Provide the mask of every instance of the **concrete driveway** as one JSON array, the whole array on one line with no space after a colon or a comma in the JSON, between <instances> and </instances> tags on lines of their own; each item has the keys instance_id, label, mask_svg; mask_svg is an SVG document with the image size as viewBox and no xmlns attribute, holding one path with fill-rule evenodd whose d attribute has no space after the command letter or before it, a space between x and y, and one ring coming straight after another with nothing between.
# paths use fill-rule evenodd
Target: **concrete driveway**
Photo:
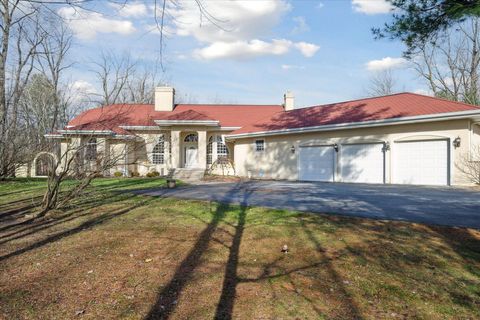
<instances>
[{"instance_id":1,"label":"concrete driveway","mask_svg":"<svg viewBox=\"0 0 480 320\"><path fill-rule=\"evenodd\" d=\"M165 189L138 191L138 194L186 199L209 200L228 203L312 212L329 213L368 218L410 221L431 224L466 227L480 229L480 192L472 190L450 187L432 187L389 185L352 184L305 182L260 181L249 181L237 183L214 183L186 186L175 189Z\"/></svg>"}]
</instances>

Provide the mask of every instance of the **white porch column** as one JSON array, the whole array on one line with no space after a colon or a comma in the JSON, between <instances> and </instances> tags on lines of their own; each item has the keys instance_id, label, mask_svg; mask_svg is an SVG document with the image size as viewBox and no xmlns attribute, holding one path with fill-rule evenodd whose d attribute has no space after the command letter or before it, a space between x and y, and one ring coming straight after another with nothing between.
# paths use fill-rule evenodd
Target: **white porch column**
<instances>
[{"instance_id":1,"label":"white porch column","mask_svg":"<svg viewBox=\"0 0 480 320\"><path fill-rule=\"evenodd\" d=\"M81 145L81 137L70 137L72 138L65 140L67 141L62 141L61 146L61 158L60 156L61 166L60 164L61 171L67 170L68 163L72 158L76 156L77 152L83 151L80 149ZM77 164L74 159L70 164L68 170L72 172L75 168ZM82 159L81 154L79 159Z\"/></svg>"},{"instance_id":2,"label":"white porch column","mask_svg":"<svg viewBox=\"0 0 480 320\"><path fill-rule=\"evenodd\" d=\"M180 159L181 161L181 156L180 151L181 153L180 146L180 131L178 130L172 130L171 133L171 140L170 138L171 144L171 162L172 168L180 168L181 166Z\"/></svg>"},{"instance_id":3,"label":"white porch column","mask_svg":"<svg viewBox=\"0 0 480 320\"><path fill-rule=\"evenodd\" d=\"M213 140L212 147L212 165L218 159L218 155L217 150L218 152L217 141L217 135L215 134L213 135L212 136Z\"/></svg>"},{"instance_id":4,"label":"white porch column","mask_svg":"<svg viewBox=\"0 0 480 320\"><path fill-rule=\"evenodd\" d=\"M107 138L97 138L97 159L99 158L100 161L102 166L109 161L109 157L110 149ZM103 172L104 175L108 175L108 169Z\"/></svg>"},{"instance_id":5,"label":"white porch column","mask_svg":"<svg viewBox=\"0 0 480 320\"><path fill-rule=\"evenodd\" d=\"M198 131L198 167L204 169L206 169L207 165L206 163L207 143L207 133L204 129L203 131Z\"/></svg>"}]
</instances>

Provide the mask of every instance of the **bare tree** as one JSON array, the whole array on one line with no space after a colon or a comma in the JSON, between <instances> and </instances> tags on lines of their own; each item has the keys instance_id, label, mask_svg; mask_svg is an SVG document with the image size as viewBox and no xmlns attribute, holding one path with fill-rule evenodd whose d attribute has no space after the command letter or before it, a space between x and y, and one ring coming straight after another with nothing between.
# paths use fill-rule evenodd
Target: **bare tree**
<instances>
[{"instance_id":1,"label":"bare tree","mask_svg":"<svg viewBox=\"0 0 480 320\"><path fill-rule=\"evenodd\" d=\"M480 50L480 20L477 18L471 18L470 20L457 26L456 28L452 29L445 35L423 46L417 54L410 59L414 68L421 77L425 79L431 90L435 95L441 97L456 101L463 101L472 104L480 104L478 76L479 78Z\"/></svg>"},{"instance_id":2,"label":"bare tree","mask_svg":"<svg viewBox=\"0 0 480 320\"><path fill-rule=\"evenodd\" d=\"M65 125L68 120L68 115L67 111L69 99L67 96L67 90L68 84L62 80L66 71L74 64L68 61L68 55L72 45L73 35L64 22L56 16L50 16L47 20L49 35L41 44L42 52L38 57L38 70L50 80L54 94L53 99L50 125L47 132L52 132L56 129Z\"/></svg>"},{"instance_id":3,"label":"bare tree","mask_svg":"<svg viewBox=\"0 0 480 320\"><path fill-rule=\"evenodd\" d=\"M135 64L131 59L130 55L124 55L120 57L112 53L102 52L100 59L101 60L93 63L95 66L93 72L101 87L101 93L98 94L98 103L101 105L108 105L122 102L123 93L127 85L129 77L131 76L135 68Z\"/></svg>"},{"instance_id":4,"label":"bare tree","mask_svg":"<svg viewBox=\"0 0 480 320\"><path fill-rule=\"evenodd\" d=\"M54 139L50 140L52 145L45 149L51 150L55 144L61 143L61 151L58 158L52 165L48 173L47 188L45 192L40 211L34 217L41 217L53 209L59 209L69 205L72 199L80 196L95 178L111 174L111 170L122 170L125 176L130 165L136 164L141 153L143 146L135 135L123 136L118 140L109 135L102 135L98 130L94 130L89 134L77 134L73 132L69 135L61 137L59 142ZM121 108L114 114L109 113L99 116L95 123L100 124L109 122L113 119L123 118L133 110L129 108ZM67 179L69 183L66 191L64 186ZM111 147L112 142L116 147Z\"/></svg>"},{"instance_id":5,"label":"bare tree","mask_svg":"<svg viewBox=\"0 0 480 320\"><path fill-rule=\"evenodd\" d=\"M101 105L107 105L119 103L153 103L154 91L156 84L157 75L154 70L150 71L145 67L141 66L139 61L134 61L130 54L126 53L119 55L112 53L103 52L99 61L93 62L94 66L93 72L101 88L101 92L94 95L97 97L96 102Z\"/></svg>"},{"instance_id":6,"label":"bare tree","mask_svg":"<svg viewBox=\"0 0 480 320\"><path fill-rule=\"evenodd\" d=\"M19 105L26 86L34 69L35 60L39 53L40 45L48 35L43 26L43 14L38 5L34 4L27 5L19 0L0 0L1 29L0 62L0 160L0 180L12 174L18 161L19 150L25 145L24 137L18 134Z\"/></svg>"},{"instance_id":7,"label":"bare tree","mask_svg":"<svg viewBox=\"0 0 480 320\"><path fill-rule=\"evenodd\" d=\"M376 72L370 79L368 87L366 89L368 96L380 96L392 94L396 92L397 83L397 79L395 78L391 69Z\"/></svg>"},{"instance_id":8,"label":"bare tree","mask_svg":"<svg viewBox=\"0 0 480 320\"><path fill-rule=\"evenodd\" d=\"M468 180L470 182L475 184L480 185L480 147L479 145L473 146L470 152L465 154L461 155L455 165L464 175Z\"/></svg>"}]
</instances>

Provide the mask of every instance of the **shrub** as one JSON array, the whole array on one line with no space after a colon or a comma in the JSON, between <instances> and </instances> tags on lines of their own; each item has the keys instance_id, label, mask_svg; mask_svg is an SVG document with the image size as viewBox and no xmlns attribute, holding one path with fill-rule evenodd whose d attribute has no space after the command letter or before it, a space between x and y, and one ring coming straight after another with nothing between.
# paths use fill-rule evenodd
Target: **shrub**
<instances>
[{"instance_id":1,"label":"shrub","mask_svg":"<svg viewBox=\"0 0 480 320\"><path fill-rule=\"evenodd\" d=\"M135 171L134 171L130 173L130 176L133 177L139 177L140 176L139 172Z\"/></svg>"},{"instance_id":2,"label":"shrub","mask_svg":"<svg viewBox=\"0 0 480 320\"><path fill-rule=\"evenodd\" d=\"M123 173L119 171L115 171L117 172L114 172L114 176L117 177L122 177L123 175Z\"/></svg>"},{"instance_id":3,"label":"shrub","mask_svg":"<svg viewBox=\"0 0 480 320\"><path fill-rule=\"evenodd\" d=\"M148 177L158 177L160 175L158 171L152 171L148 173L145 175Z\"/></svg>"}]
</instances>

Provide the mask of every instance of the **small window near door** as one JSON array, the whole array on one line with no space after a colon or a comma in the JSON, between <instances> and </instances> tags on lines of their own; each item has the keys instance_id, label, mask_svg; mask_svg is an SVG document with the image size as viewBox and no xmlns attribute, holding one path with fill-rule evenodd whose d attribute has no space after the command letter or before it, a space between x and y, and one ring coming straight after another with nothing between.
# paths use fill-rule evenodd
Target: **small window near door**
<instances>
[{"instance_id":1,"label":"small window near door","mask_svg":"<svg viewBox=\"0 0 480 320\"><path fill-rule=\"evenodd\" d=\"M265 149L265 142L262 138L261 140L255 140L255 151L258 152L263 152Z\"/></svg>"},{"instance_id":2,"label":"small window near door","mask_svg":"<svg viewBox=\"0 0 480 320\"><path fill-rule=\"evenodd\" d=\"M228 161L228 149L226 145L220 136L217 136L217 160L221 163L227 163Z\"/></svg>"},{"instance_id":3,"label":"small window near door","mask_svg":"<svg viewBox=\"0 0 480 320\"><path fill-rule=\"evenodd\" d=\"M160 137L158 142L154 147L152 151L152 163L155 164L164 164L164 138L162 137Z\"/></svg>"},{"instance_id":4,"label":"small window near door","mask_svg":"<svg viewBox=\"0 0 480 320\"><path fill-rule=\"evenodd\" d=\"M210 165L212 164L213 160L213 136L210 136L209 141L207 145L207 164Z\"/></svg>"},{"instance_id":5,"label":"small window near door","mask_svg":"<svg viewBox=\"0 0 480 320\"><path fill-rule=\"evenodd\" d=\"M88 140L86 144L85 155L85 159L89 161L95 161L97 157L97 142L96 138L92 138Z\"/></svg>"}]
</instances>

